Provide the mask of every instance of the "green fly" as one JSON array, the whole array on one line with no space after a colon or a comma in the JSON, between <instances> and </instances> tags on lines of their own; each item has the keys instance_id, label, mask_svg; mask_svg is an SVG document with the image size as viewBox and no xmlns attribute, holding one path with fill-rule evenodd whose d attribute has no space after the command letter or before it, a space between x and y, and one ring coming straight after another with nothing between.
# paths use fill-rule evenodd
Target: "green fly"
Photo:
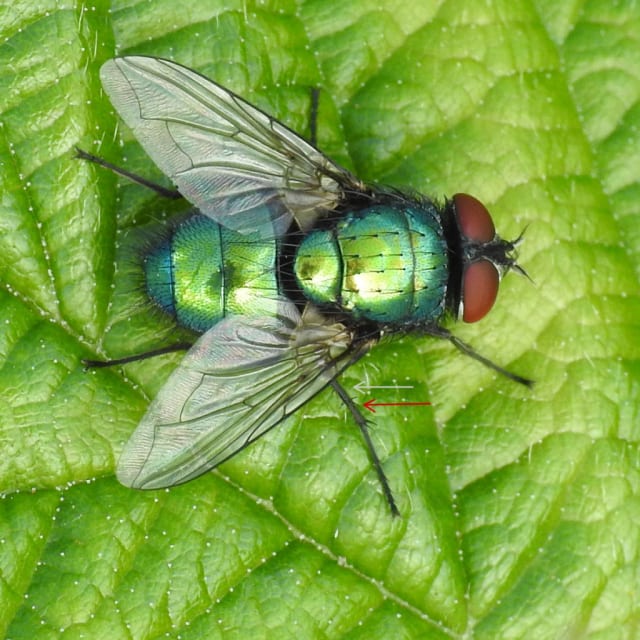
<instances>
[{"instance_id":1,"label":"green fly","mask_svg":"<svg viewBox=\"0 0 640 640\"><path fill-rule=\"evenodd\" d=\"M505 370L475 352L440 324L447 312L470 323L481 319L494 304L501 276L511 268L524 273L513 256L516 243L499 239L487 209L471 195L457 194L440 206L426 197L366 184L332 161L290 129L226 89L191 70L167 60L134 56L109 60L101 69L102 83L115 108L152 160L175 183L176 193L195 207L187 218L172 227L143 260L147 291L151 299L183 326L201 334L159 392L122 452L117 469L118 481L131 488L154 489L186 482L221 464L275 426L329 385L336 391L361 429L390 510L399 514L393 494L369 436L366 419L336 378L360 358L385 335L414 332L447 339L463 352L517 382L530 386L530 381ZM167 191L82 151L80 155L163 192ZM90 364L115 364L168 351L172 348L114 361Z\"/></svg>"}]
</instances>

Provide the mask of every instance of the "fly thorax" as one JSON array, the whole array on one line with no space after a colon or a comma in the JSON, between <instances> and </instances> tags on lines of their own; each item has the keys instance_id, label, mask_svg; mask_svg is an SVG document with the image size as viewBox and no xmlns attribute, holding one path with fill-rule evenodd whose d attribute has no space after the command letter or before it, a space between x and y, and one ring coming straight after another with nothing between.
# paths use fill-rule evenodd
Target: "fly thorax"
<instances>
[{"instance_id":1,"label":"fly thorax","mask_svg":"<svg viewBox=\"0 0 640 640\"><path fill-rule=\"evenodd\" d=\"M437 320L443 314L448 274L447 248L437 211L432 205L398 200L397 204L380 204L345 215L333 228L315 230L305 236L296 253L294 268L296 280L304 295L315 304L336 306L354 317L384 324Z\"/></svg>"}]
</instances>

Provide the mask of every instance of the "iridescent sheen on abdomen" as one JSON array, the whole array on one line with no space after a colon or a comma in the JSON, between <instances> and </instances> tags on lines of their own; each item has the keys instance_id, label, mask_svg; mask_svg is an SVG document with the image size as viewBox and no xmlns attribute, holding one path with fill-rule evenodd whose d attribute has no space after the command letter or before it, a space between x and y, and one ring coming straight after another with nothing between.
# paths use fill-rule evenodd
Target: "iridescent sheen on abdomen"
<instances>
[{"instance_id":1,"label":"iridescent sheen on abdomen","mask_svg":"<svg viewBox=\"0 0 640 640\"><path fill-rule=\"evenodd\" d=\"M270 316L275 313L278 282L276 267L277 244L275 240L264 240L253 234L242 234L232 231L201 215L194 215L178 225L168 237L146 256L144 264L147 290L151 298L168 313L176 317L179 324L200 333L205 332L227 315Z\"/></svg>"}]
</instances>

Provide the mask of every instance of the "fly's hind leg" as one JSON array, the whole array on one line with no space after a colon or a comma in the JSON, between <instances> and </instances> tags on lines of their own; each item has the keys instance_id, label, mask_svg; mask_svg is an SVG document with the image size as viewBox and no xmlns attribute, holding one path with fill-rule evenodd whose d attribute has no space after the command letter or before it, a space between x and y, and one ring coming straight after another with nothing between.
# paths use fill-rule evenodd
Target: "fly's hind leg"
<instances>
[{"instance_id":1,"label":"fly's hind leg","mask_svg":"<svg viewBox=\"0 0 640 640\"><path fill-rule=\"evenodd\" d=\"M77 147L76 148L76 158L90 162L109 170L118 175L120 175L157 193L161 196L170 199L180 199L183 197L178 190L167 188L136 174L114 164L98 156L96 156Z\"/></svg>"},{"instance_id":2,"label":"fly's hind leg","mask_svg":"<svg viewBox=\"0 0 640 640\"><path fill-rule=\"evenodd\" d=\"M83 359L82 361L86 370L96 368L103 368L122 365L129 363L143 360L178 351L185 351L191 348L192 343L176 343L176 344L137 354L121 358L106 360Z\"/></svg>"}]
</instances>

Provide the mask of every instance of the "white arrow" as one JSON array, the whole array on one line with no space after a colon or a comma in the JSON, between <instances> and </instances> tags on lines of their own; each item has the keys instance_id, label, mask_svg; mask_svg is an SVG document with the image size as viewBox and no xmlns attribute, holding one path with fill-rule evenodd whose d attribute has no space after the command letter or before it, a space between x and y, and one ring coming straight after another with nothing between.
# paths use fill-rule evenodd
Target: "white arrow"
<instances>
[{"instance_id":1,"label":"white arrow","mask_svg":"<svg viewBox=\"0 0 640 640\"><path fill-rule=\"evenodd\" d=\"M367 390L376 389L413 389L413 386L403 386L397 385L383 386L369 385L362 381L353 387L355 390L361 393Z\"/></svg>"}]
</instances>

